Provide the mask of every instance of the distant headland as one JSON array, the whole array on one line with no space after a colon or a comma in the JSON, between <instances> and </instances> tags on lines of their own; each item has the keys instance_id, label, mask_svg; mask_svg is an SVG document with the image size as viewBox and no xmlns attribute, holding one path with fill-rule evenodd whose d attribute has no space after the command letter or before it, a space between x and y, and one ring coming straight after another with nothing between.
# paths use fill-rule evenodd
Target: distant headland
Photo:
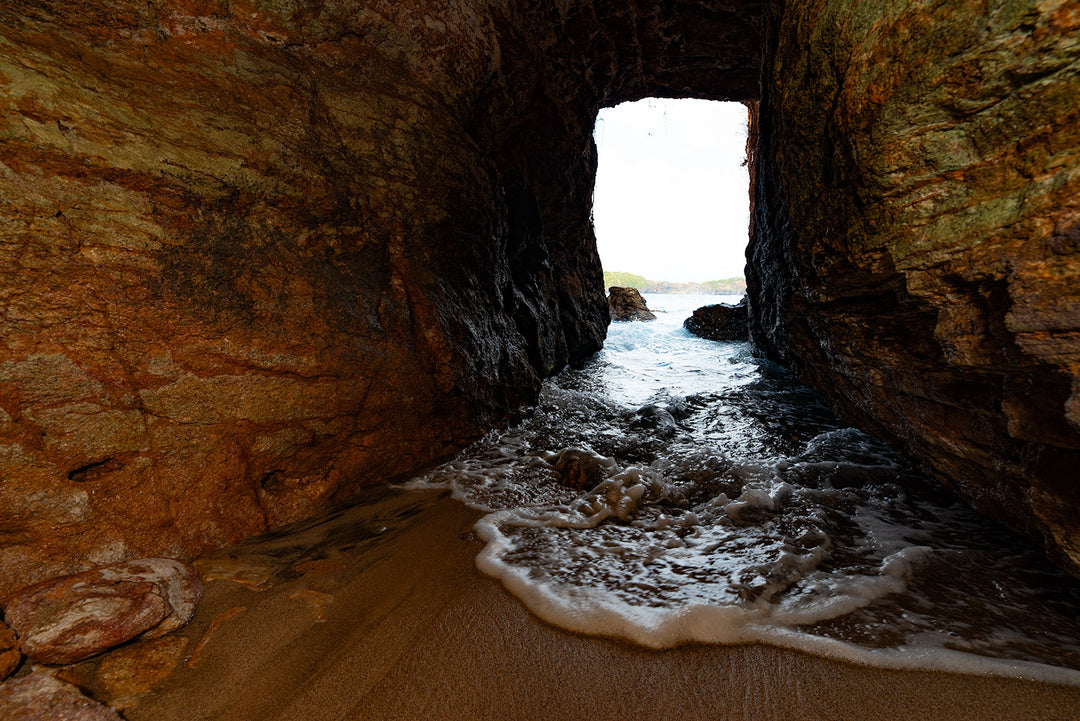
<instances>
[{"instance_id":1,"label":"distant headland","mask_svg":"<svg viewBox=\"0 0 1080 721\"><path fill-rule=\"evenodd\" d=\"M699 283L693 282L684 283L669 281L660 281L650 280L640 275L625 272L605 271L604 276L605 289L613 286L630 287L646 293L721 295L732 294L736 295L745 293L746 287L745 278L737 277L718 280L712 280Z\"/></svg>"}]
</instances>

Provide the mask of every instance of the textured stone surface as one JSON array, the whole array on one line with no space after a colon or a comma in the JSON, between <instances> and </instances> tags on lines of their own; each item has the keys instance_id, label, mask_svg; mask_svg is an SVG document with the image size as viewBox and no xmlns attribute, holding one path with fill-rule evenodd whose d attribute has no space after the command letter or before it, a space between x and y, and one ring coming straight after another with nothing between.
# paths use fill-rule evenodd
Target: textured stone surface
<instances>
[{"instance_id":1,"label":"textured stone surface","mask_svg":"<svg viewBox=\"0 0 1080 721\"><path fill-rule=\"evenodd\" d=\"M0 4L0 519L0 596L32 581L142 555L189 556L303 517L360 489L446 456L535 395L540 378L597 350L609 319L588 213L596 158L591 133L597 107L651 94L743 98L757 93L757 2L571 0L565 3L315 0L13 1Z\"/></svg>"},{"instance_id":2,"label":"textured stone surface","mask_svg":"<svg viewBox=\"0 0 1080 721\"><path fill-rule=\"evenodd\" d=\"M1079 570L1080 364L1080 107L1080 10L1069 0L965 2L843 0L493 1L137 0L16 0L0 5L0 514L0 596L34 580L143 555L189 556L303 517L368 485L444 457L535 395L540 378L597 350L609 318L588 214L596 159L591 134L597 107L651 95L749 100L756 120L749 138L754 182L749 291L755 343L828 392L842 415L906 448L980 509L1040 537L1059 562Z\"/></svg>"},{"instance_id":3,"label":"textured stone surface","mask_svg":"<svg viewBox=\"0 0 1080 721\"><path fill-rule=\"evenodd\" d=\"M611 320L617 322L646 321L655 320L656 316L648 308L645 300L636 288L614 286L609 289L608 302Z\"/></svg>"},{"instance_id":4,"label":"textured stone surface","mask_svg":"<svg viewBox=\"0 0 1080 721\"><path fill-rule=\"evenodd\" d=\"M44 581L21 590L8 599L4 606L5 617L18 634L22 651L34 661L50 664L68 664L80 661L142 634L152 638L179 628L190 619L201 597L202 586L197 573L188 565L169 559L142 559Z\"/></svg>"},{"instance_id":5,"label":"textured stone surface","mask_svg":"<svg viewBox=\"0 0 1080 721\"><path fill-rule=\"evenodd\" d=\"M591 451L569 448L561 451L555 459L553 465L559 480L563 484L577 489L590 490L603 480L610 471L610 460Z\"/></svg>"},{"instance_id":6,"label":"textured stone surface","mask_svg":"<svg viewBox=\"0 0 1080 721\"><path fill-rule=\"evenodd\" d=\"M202 598L203 586L199 573L192 565L174 559L160 558L144 558L95 570L106 581L143 581L155 584L165 598L168 605L167 614L162 621L143 635L148 638L155 638L164 635L182 627L189 622Z\"/></svg>"},{"instance_id":7,"label":"textured stone surface","mask_svg":"<svg viewBox=\"0 0 1080 721\"><path fill-rule=\"evenodd\" d=\"M22 654L19 649L17 639L13 631L5 624L0 621L0 682L11 674L18 666L22 658Z\"/></svg>"},{"instance_id":8,"label":"textured stone surface","mask_svg":"<svg viewBox=\"0 0 1080 721\"><path fill-rule=\"evenodd\" d=\"M826 391L844 416L900 444L979 509L1044 540L1052 558L1080 572L1080 267L1080 8L1069 0L973 3L969 2L818 0L808 3L769 3L763 92L754 130L761 140L754 167L755 199L748 282L756 342L776 357L790 361L803 378Z\"/></svg>"},{"instance_id":9,"label":"textured stone surface","mask_svg":"<svg viewBox=\"0 0 1080 721\"><path fill-rule=\"evenodd\" d=\"M6 721L120 721L121 717L113 710L83 695L76 687L58 680L43 672L36 672L27 676L9 680L0 685L0 717Z\"/></svg>"},{"instance_id":10,"label":"textured stone surface","mask_svg":"<svg viewBox=\"0 0 1080 721\"><path fill-rule=\"evenodd\" d=\"M696 309L691 316L684 321L684 328L689 332L700 337L717 341L749 341L749 320L747 303L745 299L736 305L716 304Z\"/></svg>"}]
</instances>

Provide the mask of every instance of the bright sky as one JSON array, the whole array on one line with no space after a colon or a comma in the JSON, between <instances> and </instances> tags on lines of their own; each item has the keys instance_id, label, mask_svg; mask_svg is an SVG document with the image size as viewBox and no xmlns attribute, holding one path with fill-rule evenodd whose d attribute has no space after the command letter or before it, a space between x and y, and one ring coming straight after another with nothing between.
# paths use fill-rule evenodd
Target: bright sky
<instances>
[{"instance_id":1,"label":"bright sky","mask_svg":"<svg viewBox=\"0 0 1080 721\"><path fill-rule=\"evenodd\" d=\"M650 279L684 282L743 276L748 229L748 173L742 163L745 156L747 109L739 103L690 100L648 99L601 110L594 132L599 156L593 212L598 247L604 270L637 273Z\"/></svg>"}]
</instances>

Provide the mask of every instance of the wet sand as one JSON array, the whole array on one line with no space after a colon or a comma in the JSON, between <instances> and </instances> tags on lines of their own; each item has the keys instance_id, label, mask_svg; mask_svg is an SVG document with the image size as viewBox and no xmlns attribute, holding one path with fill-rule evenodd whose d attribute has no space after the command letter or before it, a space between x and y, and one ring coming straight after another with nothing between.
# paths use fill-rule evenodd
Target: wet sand
<instances>
[{"instance_id":1,"label":"wet sand","mask_svg":"<svg viewBox=\"0 0 1080 721\"><path fill-rule=\"evenodd\" d=\"M480 545L469 531L478 514L435 493L401 495L376 491L366 504L292 532L236 547L201 565L213 576L234 576L208 582L204 603L183 633L190 641L174 675L124 711L128 721L214 720L219 721L380 719L831 719L949 719L1080 719L1080 689L1018 680L878 669L825 660L794 651L763 646L692 646L653 652L613 640L575 635L538 621L496 581L478 573L473 562Z\"/></svg>"}]
</instances>

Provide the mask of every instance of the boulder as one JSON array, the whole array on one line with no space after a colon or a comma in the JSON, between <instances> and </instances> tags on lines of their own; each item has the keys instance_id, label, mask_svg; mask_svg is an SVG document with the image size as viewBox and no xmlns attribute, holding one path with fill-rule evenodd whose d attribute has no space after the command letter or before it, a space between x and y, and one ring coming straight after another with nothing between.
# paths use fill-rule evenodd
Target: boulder
<instances>
[{"instance_id":1,"label":"boulder","mask_svg":"<svg viewBox=\"0 0 1080 721\"><path fill-rule=\"evenodd\" d=\"M612 286L609 290L608 303L612 321L618 322L641 321L655 320L656 316L648 309L645 300L636 288Z\"/></svg>"},{"instance_id":2,"label":"boulder","mask_svg":"<svg viewBox=\"0 0 1080 721\"><path fill-rule=\"evenodd\" d=\"M83 695L76 687L58 680L46 673L40 671L21 678L9 680L0 685L0 717L6 721L120 721L121 717L113 710Z\"/></svg>"},{"instance_id":3,"label":"boulder","mask_svg":"<svg viewBox=\"0 0 1080 721\"><path fill-rule=\"evenodd\" d=\"M5 608L6 619L18 635L22 651L35 662L50 664L68 664L80 661L140 635L155 637L179 628L190 619L201 597L202 586L197 573L191 566L174 560L158 558L133 561L48 580L23 589L8 599Z\"/></svg>"},{"instance_id":4,"label":"boulder","mask_svg":"<svg viewBox=\"0 0 1080 721\"><path fill-rule=\"evenodd\" d=\"M135 699L159 686L172 675L179 664L190 641L182 636L174 635L166 637L134 642L105 655L96 673L96 682L109 704L115 708L123 709L133 704Z\"/></svg>"},{"instance_id":5,"label":"boulder","mask_svg":"<svg viewBox=\"0 0 1080 721\"><path fill-rule=\"evenodd\" d=\"M136 560L100 569L105 578L117 578L136 579L153 583L164 591L169 610L165 618L156 626L142 635L147 638L155 638L169 633L186 625L193 615L202 597L203 587L199 574L193 566L175 559L161 558L150 558Z\"/></svg>"},{"instance_id":6,"label":"boulder","mask_svg":"<svg viewBox=\"0 0 1080 721\"><path fill-rule=\"evenodd\" d=\"M684 321L684 328L694 335L714 341L749 341L749 319L747 303L745 298L736 305L718 304L706 306L696 309L691 316Z\"/></svg>"}]
</instances>

